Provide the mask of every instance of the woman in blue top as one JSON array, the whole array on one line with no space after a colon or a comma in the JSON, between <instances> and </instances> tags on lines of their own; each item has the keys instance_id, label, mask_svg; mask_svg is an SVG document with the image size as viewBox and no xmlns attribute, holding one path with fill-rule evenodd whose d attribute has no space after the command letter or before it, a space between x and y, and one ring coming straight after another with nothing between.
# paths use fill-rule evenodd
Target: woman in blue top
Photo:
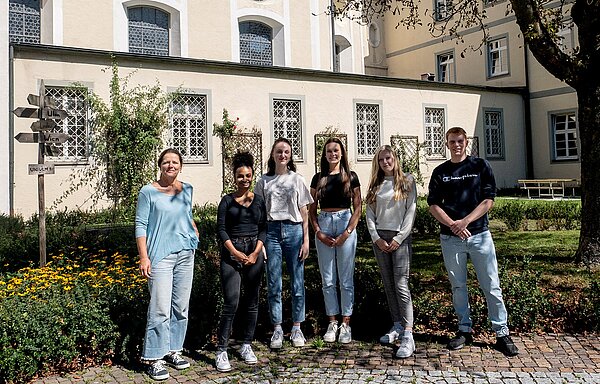
<instances>
[{"instance_id":1,"label":"woman in blue top","mask_svg":"<svg viewBox=\"0 0 600 384\"><path fill-rule=\"evenodd\" d=\"M240 297L242 284L245 298L244 303L245 316L244 339L239 353L247 364L256 364L258 360L251 347L257 321L260 285L264 268L263 246L266 236L266 211L264 199L250 190L254 172L252 155L247 152L234 154L232 162L236 188L235 192L223 196L218 208L217 222L219 236L222 243L221 251L220 272L224 300L218 331L218 350L216 356L216 366L219 371L226 372L231 370L227 352L229 338Z\"/></svg>"},{"instance_id":2,"label":"woman in blue top","mask_svg":"<svg viewBox=\"0 0 600 384\"><path fill-rule=\"evenodd\" d=\"M135 223L136 241L139 253L141 274L148 279L150 298L142 359L148 363L147 373L153 380L164 380L170 376L164 366L164 362L177 369L189 368L190 363L181 357L188 321L189 300L192 286L194 259L194 252L198 244L198 232L192 217L192 185L176 180L183 164L181 154L176 149L166 149L160 155L158 161L160 172L159 180L143 187L139 192Z\"/></svg>"}]
</instances>

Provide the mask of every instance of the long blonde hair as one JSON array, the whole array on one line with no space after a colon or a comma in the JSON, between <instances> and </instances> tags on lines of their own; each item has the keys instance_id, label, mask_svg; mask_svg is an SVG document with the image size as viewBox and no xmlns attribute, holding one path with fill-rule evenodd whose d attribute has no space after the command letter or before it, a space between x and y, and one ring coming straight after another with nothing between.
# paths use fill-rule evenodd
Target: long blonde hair
<instances>
[{"instance_id":1,"label":"long blonde hair","mask_svg":"<svg viewBox=\"0 0 600 384\"><path fill-rule=\"evenodd\" d=\"M394 200L398 201L407 197L411 189L411 185L408 178L404 175L400 161L395 150L390 145L382 145L376 151L372 161L371 175L367 195L365 200L367 204L372 205L376 204L376 197L381 185L385 178L385 175L379 164L379 157L381 153L386 151L390 153L394 160L393 180L394 196Z\"/></svg>"}]
</instances>

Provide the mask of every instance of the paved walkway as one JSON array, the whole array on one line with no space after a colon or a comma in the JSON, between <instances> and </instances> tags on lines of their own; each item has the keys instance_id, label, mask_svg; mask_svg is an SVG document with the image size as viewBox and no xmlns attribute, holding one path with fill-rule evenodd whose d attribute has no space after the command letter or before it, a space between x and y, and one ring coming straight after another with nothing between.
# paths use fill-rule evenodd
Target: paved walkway
<instances>
[{"instance_id":1,"label":"paved walkway","mask_svg":"<svg viewBox=\"0 0 600 384\"><path fill-rule=\"evenodd\" d=\"M490 346L491 340L476 340L475 344L450 353L445 347L446 339L427 338L416 336L417 350L413 357L403 360L393 358L395 350L390 347L356 341L348 345L328 344L321 348L314 342L301 349L294 349L287 341L281 351L271 352L265 344L256 342L253 347L260 361L256 366L247 366L236 353L229 353L233 371L226 373L218 373L213 365L214 351L201 350L191 354L192 366L188 369L178 372L170 369L171 378L163 383L335 383L340 384L369 383L436 383L541 384L600 383L600 336L536 335L512 336L520 351L518 356L510 358L505 357ZM78 383L137 383L152 382L142 372L118 366L92 368L79 373L45 378L34 382L39 384Z\"/></svg>"}]
</instances>

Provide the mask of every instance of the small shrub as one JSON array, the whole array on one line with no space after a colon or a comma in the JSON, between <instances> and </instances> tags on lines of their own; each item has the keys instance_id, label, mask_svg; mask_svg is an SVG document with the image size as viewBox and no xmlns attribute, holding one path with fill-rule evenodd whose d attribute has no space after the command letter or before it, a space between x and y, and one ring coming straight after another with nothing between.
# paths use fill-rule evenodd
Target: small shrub
<instances>
[{"instance_id":1,"label":"small shrub","mask_svg":"<svg viewBox=\"0 0 600 384\"><path fill-rule=\"evenodd\" d=\"M490 216L505 223L509 230L516 231L521 229L526 219L525 212L526 212L524 203L518 200L511 200L503 199L496 202L490 213Z\"/></svg>"}]
</instances>

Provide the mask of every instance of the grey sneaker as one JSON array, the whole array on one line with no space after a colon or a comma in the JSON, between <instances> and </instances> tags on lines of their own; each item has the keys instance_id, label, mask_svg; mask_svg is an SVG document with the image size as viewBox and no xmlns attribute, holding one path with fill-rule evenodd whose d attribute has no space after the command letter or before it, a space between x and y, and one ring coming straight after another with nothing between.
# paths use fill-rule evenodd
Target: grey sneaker
<instances>
[{"instance_id":1,"label":"grey sneaker","mask_svg":"<svg viewBox=\"0 0 600 384\"><path fill-rule=\"evenodd\" d=\"M338 341L339 342L343 344L347 344L351 342L352 341L351 328L350 326L344 323L342 323L339 328L339 332Z\"/></svg>"},{"instance_id":2,"label":"grey sneaker","mask_svg":"<svg viewBox=\"0 0 600 384\"><path fill-rule=\"evenodd\" d=\"M395 343L395 341L399 339L401 331L401 330L395 327L392 327L388 333L382 336L379 340L381 344L391 344Z\"/></svg>"},{"instance_id":3,"label":"grey sneaker","mask_svg":"<svg viewBox=\"0 0 600 384\"><path fill-rule=\"evenodd\" d=\"M323 337L323 340L330 343L335 342L338 330L338 326L337 321L333 321L329 323L327 330Z\"/></svg>"},{"instance_id":4,"label":"grey sneaker","mask_svg":"<svg viewBox=\"0 0 600 384\"><path fill-rule=\"evenodd\" d=\"M415 350L415 344L412 335L410 336L402 336L400 339L400 344L396 354L396 357L401 358L406 358L411 357Z\"/></svg>"},{"instance_id":5,"label":"grey sneaker","mask_svg":"<svg viewBox=\"0 0 600 384\"><path fill-rule=\"evenodd\" d=\"M247 364L255 364L259 361L258 360L252 349L252 348L250 344L243 344L239 351L239 352L241 356Z\"/></svg>"},{"instance_id":6,"label":"grey sneaker","mask_svg":"<svg viewBox=\"0 0 600 384\"><path fill-rule=\"evenodd\" d=\"M148 367L146 373L147 371L148 376L154 380L165 380L169 378L169 374L167 370L164 365L164 362L161 360L155 360L150 363Z\"/></svg>"},{"instance_id":7,"label":"grey sneaker","mask_svg":"<svg viewBox=\"0 0 600 384\"><path fill-rule=\"evenodd\" d=\"M220 351L222 352L217 352L216 357L216 369L220 372L227 372L232 370L232 368L229 362L228 356L226 351Z\"/></svg>"},{"instance_id":8,"label":"grey sneaker","mask_svg":"<svg viewBox=\"0 0 600 384\"><path fill-rule=\"evenodd\" d=\"M180 352L172 352L168 354L163 358L163 359L167 365L168 365L178 370L180 370L185 369L190 367L190 363L182 357Z\"/></svg>"},{"instance_id":9,"label":"grey sneaker","mask_svg":"<svg viewBox=\"0 0 600 384\"><path fill-rule=\"evenodd\" d=\"M292 333L290 338L293 346L296 347L303 347L305 344L306 339L305 338L301 330L299 328L295 330L292 330Z\"/></svg>"},{"instance_id":10,"label":"grey sneaker","mask_svg":"<svg viewBox=\"0 0 600 384\"><path fill-rule=\"evenodd\" d=\"M273 349L278 349L282 348L283 340L283 333L281 329L276 329L273 334L270 343L270 348Z\"/></svg>"}]
</instances>

